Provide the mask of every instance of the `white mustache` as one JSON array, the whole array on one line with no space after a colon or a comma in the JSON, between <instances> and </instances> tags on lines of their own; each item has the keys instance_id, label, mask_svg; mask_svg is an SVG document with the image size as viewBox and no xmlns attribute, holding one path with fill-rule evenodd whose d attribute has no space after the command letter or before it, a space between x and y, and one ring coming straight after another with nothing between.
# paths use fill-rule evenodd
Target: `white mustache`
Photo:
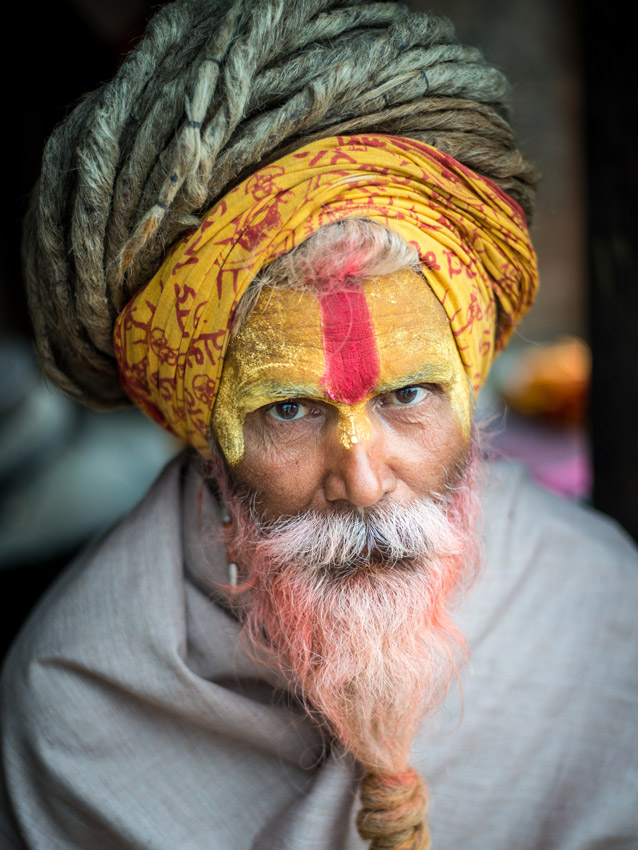
<instances>
[{"instance_id":1,"label":"white mustache","mask_svg":"<svg viewBox=\"0 0 638 850\"><path fill-rule=\"evenodd\" d=\"M446 505L430 500L418 500L406 504L382 503L363 510L356 509L324 514L313 511L300 515L267 522L254 518L259 527L259 535L264 542L277 545L268 551L282 563L298 563L312 569L334 570L380 564L391 566L423 559L435 552L439 556L458 554L462 546L448 517Z\"/></svg>"}]
</instances>

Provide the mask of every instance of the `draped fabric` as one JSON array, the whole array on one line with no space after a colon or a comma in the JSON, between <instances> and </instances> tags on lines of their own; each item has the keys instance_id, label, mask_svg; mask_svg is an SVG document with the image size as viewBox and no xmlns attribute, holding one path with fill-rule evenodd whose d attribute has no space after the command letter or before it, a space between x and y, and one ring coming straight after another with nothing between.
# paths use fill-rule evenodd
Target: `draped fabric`
<instances>
[{"instance_id":1,"label":"draped fabric","mask_svg":"<svg viewBox=\"0 0 638 850\"><path fill-rule=\"evenodd\" d=\"M4 850L334 850L367 850L354 825L360 770L336 749L323 746L320 734L272 671L252 661L241 642L239 623L217 603L217 587L229 578L219 512L196 468L184 456L173 463L134 513L82 556L45 596L8 657L0 687L0 847ZM470 647L471 661L453 684L441 711L421 725L409 760L427 780L431 796L429 818L435 850L586 850L638 847L636 718L638 714L638 558L635 548L608 519L535 489L515 467L499 465L491 474L484 498L485 569L455 612Z\"/></svg>"}]
</instances>

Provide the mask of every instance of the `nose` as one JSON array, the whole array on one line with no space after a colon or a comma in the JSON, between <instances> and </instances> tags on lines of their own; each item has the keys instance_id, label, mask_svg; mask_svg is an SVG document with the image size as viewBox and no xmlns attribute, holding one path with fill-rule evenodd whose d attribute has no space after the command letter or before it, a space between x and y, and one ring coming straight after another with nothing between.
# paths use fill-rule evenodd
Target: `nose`
<instances>
[{"instance_id":1,"label":"nose","mask_svg":"<svg viewBox=\"0 0 638 850\"><path fill-rule=\"evenodd\" d=\"M377 503L382 497L396 489L397 480L386 455L382 438L373 432L368 440L356 443L347 448L340 444L335 446L329 463L329 467L324 486L325 497L330 502L344 500L357 507L369 507Z\"/></svg>"}]
</instances>

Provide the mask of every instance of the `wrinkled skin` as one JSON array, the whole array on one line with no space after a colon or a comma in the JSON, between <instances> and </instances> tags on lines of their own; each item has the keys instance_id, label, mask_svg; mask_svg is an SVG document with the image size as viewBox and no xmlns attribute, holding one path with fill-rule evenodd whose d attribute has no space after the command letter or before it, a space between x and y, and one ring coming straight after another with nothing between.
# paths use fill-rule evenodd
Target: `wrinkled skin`
<instances>
[{"instance_id":1,"label":"wrinkled skin","mask_svg":"<svg viewBox=\"0 0 638 850\"><path fill-rule=\"evenodd\" d=\"M260 511L266 518L293 515L311 509L326 512L345 502L364 509L387 497L402 503L443 492L456 479L464 461L469 439L471 396L466 377L444 309L421 277L409 271L368 280L362 285L368 309L363 317L352 316L346 341L355 354L344 360L349 380L366 357L376 362L375 384L358 400L340 398L339 383L328 383L329 364L326 353L325 313L314 293L266 288L229 349L212 425L216 437L231 467L234 480L257 494Z\"/></svg>"}]
</instances>

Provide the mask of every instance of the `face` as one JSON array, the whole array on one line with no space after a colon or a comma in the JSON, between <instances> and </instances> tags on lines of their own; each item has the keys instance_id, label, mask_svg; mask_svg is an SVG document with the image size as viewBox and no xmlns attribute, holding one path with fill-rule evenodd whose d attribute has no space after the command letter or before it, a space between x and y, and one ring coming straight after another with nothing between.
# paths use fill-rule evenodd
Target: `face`
<instances>
[{"instance_id":1,"label":"face","mask_svg":"<svg viewBox=\"0 0 638 850\"><path fill-rule=\"evenodd\" d=\"M468 383L445 312L425 281L417 274L407 271L366 280L361 288L321 294L266 288L229 348L211 425L237 483L256 491L260 510L267 519L312 510L324 512L344 502L364 509L387 497L401 503L443 492L463 460L469 439L471 399Z\"/></svg>"}]
</instances>

